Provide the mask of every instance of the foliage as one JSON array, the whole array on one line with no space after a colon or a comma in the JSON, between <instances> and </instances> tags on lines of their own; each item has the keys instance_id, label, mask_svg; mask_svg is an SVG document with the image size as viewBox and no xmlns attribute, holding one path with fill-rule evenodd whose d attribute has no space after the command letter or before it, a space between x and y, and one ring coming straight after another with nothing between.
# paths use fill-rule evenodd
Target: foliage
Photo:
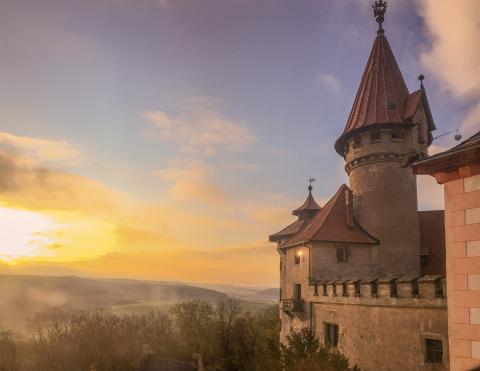
<instances>
[{"instance_id":1,"label":"foliage","mask_svg":"<svg viewBox=\"0 0 480 371\"><path fill-rule=\"evenodd\" d=\"M307 328L297 331L293 331L287 336L285 344L281 344L281 359L284 371L359 371L357 365L350 369L348 359L338 352L335 348L322 346L312 329Z\"/></svg>"},{"instance_id":2,"label":"foliage","mask_svg":"<svg viewBox=\"0 0 480 371\"><path fill-rule=\"evenodd\" d=\"M193 353L200 353L207 371L308 371L312 370L341 371L351 370L346 359L336 351L322 347L312 331L291 332L282 346L279 341L280 325L278 305L256 313L241 312L239 300L229 299L215 305L197 300L175 304L170 311L153 311L147 314L136 314L120 316L104 310L76 311L65 309L50 310L39 314L31 322L29 335L22 337L10 332L0 332L0 371L119 371L136 370L142 358L142 349L149 349L157 356L190 361Z\"/></svg>"}]
</instances>

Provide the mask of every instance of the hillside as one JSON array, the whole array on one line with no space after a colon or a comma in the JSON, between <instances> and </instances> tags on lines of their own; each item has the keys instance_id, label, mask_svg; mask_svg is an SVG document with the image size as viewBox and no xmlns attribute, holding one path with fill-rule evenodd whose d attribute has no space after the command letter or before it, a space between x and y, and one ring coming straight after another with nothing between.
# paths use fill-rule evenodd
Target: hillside
<instances>
[{"instance_id":1,"label":"hillside","mask_svg":"<svg viewBox=\"0 0 480 371\"><path fill-rule=\"evenodd\" d=\"M138 304L146 302L169 303L186 300L199 299L214 302L227 298L226 294L214 290L176 283L127 280L92 279L73 276L56 277L40 276L0 275L0 317L4 321L19 321L27 319L36 313L45 309L65 306L74 309L111 308L125 305Z\"/></svg>"}]
</instances>

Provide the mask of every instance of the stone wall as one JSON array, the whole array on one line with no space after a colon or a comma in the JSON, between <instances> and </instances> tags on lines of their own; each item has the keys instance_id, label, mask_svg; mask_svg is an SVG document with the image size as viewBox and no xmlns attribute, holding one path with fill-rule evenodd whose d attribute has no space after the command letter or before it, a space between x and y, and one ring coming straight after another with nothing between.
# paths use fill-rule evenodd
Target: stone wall
<instances>
[{"instance_id":1,"label":"stone wall","mask_svg":"<svg viewBox=\"0 0 480 371\"><path fill-rule=\"evenodd\" d=\"M337 279L343 277L356 277L369 276L372 272L372 267L370 261L370 253L371 245L331 243L313 243L311 250L311 261L312 267L310 273L311 280L324 279ZM348 262L337 262L337 248L348 248Z\"/></svg>"},{"instance_id":2,"label":"stone wall","mask_svg":"<svg viewBox=\"0 0 480 371\"><path fill-rule=\"evenodd\" d=\"M297 329L312 326L320 339L324 339L324 328L326 323L339 325L339 337L338 348L352 362L367 370L403 371L428 370L449 370L449 364L446 299L443 295L446 291L446 281L439 276L411 277L402 277L374 278L310 282L309 289L304 295L303 312L289 313L282 312L282 339L287 335L291 328ZM426 339L442 340L443 358L441 363L429 363L426 359Z\"/></svg>"},{"instance_id":3,"label":"stone wall","mask_svg":"<svg viewBox=\"0 0 480 371\"><path fill-rule=\"evenodd\" d=\"M372 133L368 132L361 133L348 142L348 149L346 155L346 170L349 175L350 187L353 191L355 215L361 226L374 236L380 240L380 244L371 249L371 263L377 267L376 274L381 275L393 274L400 275L416 275L420 273L419 253L420 249L419 223L417 209L417 201L416 178L412 173L410 169L403 166L408 156L412 153L420 153L420 143L418 143L418 136L414 134L418 131L416 127L398 129L399 138L392 138L393 129L381 129L379 139L373 139Z\"/></svg>"}]
</instances>

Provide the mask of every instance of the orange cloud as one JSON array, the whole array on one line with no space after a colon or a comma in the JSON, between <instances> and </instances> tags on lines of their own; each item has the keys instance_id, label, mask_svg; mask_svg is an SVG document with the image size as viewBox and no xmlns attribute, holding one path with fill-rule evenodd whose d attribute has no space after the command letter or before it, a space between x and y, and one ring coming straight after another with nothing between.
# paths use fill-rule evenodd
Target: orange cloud
<instances>
[{"instance_id":1,"label":"orange cloud","mask_svg":"<svg viewBox=\"0 0 480 371\"><path fill-rule=\"evenodd\" d=\"M219 102L217 99L209 97L193 97L188 100L177 115L171 116L160 110L149 110L144 112L143 117L158 130L161 138L175 141L180 145L182 154L199 156L203 158L209 157L221 151L235 151L242 150L249 147L255 140L255 139L244 123L223 117L218 110Z\"/></svg>"}]
</instances>

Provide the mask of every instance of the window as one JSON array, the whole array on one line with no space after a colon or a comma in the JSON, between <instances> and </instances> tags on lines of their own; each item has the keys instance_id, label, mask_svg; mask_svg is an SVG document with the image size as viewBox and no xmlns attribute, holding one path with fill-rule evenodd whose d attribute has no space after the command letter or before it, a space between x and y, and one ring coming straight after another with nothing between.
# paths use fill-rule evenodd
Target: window
<instances>
[{"instance_id":1,"label":"window","mask_svg":"<svg viewBox=\"0 0 480 371\"><path fill-rule=\"evenodd\" d=\"M434 339L425 339L426 344L426 362L431 363L441 363L443 358L443 347L442 340Z\"/></svg>"},{"instance_id":2,"label":"window","mask_svg":"<svg viewBox=\"0 0 480 371\"><path fill-rule=\"evenodd\" d=\"M300 264L300 256L297 254L295 254L294 257L294 263L296 264Z\"/></svg>"},{"instance_id":3,"label":"window","mask_svg":"<svg viewBox=\"0 0 480 371\"><path fill-rule=\"evenodd\" d=\"M280 287L279 292L279 298L281 302L282 299L282 290Z\"/></svg>"},{"instance_id":4,"label":"window","mask_svg":"<svg viewBox=\"0 0 480 371\"><path fill-rule=\"evenodd\" d=\"M316 283L314 286L314 295L316 296L320 295L318 293L318 286Z\"/></svg>"},{"instance_id":5,"label":"window","mask_svg":"<svg viewBox=\"0 0 480 371\"><path fill-rule=\"evenodd\" d=\"M371 135L371 141L377 141L381 139L381 137L380 130L377 128L373 128L370 133Z\"/></svg>"},{"instance_id":6,"label":"window","mask_svg":"<svg viewBox=\"0 0 480 371\"><path fill-rule=\"evenodd\" d=\"M402 134L400 130L401 129L392 129L391 134L391 139L394 140L401 140L402 136Z\"/></svg>"},{"instance_id":7,"label":"window","mask_svg":"<svg viewBox=\"0 0 480 371\"><path fill-rule=\"evenodd\" d=\"M362 143L361 138L361 136L356 136L354 139L354 146L355 148L360 147L361 147Z\"/></svg>"},{"instance_id":8,"label":"window","mask_svg":"<svg viewBox=\"0 0 480 371\"><path fill-rule=\"evenodd\" d=\"M294 300L297 301L301 301L302 297L301 288L301 284L295 284L294 289Z\"/></svg>"},{"instance_id":9,"label":"window","mask_svg":"<svg viewBox=\"0 0 480 371\"><path fill-rule=\"evenodd\" d=\"M322 294L323 296L327 296L327 286L324 282L322 285Z\"/></svg>"},{"instance_id":10,"label":"window","mask_svg":"<svg viewBox=\"0 0 480 371\"><path fill-rule=\"evenodd\" d=\"M420 263L422 268L424 268L428 267L428 255L420 255Z\"/></svg>"},{"instance_id":11,"label":"window","mask_svg":"<svg viewBox=\"0 0 480 371\"><path fill-rule=\"evenodd\" d=\"M283 262L281 259L280 261L280 271L282 271L283 266Z\"/></svg>"},{"instance_id":12,"label":"window","mask_svg":"<svg viewBox=\"0 0 480 371\"><path fill-rule=\"evenodd\" d=\"M333 347L337 347L338 343L338 325L335 324L325 323L324 327L325 343L325 344Z\"/></svg>"},{"instance_id":13,"label":"window","mask_svg":"<svg viewBox=\"0 0 480 371\"><path fill-rule=\"evenodd\" d=\"M348 262L349 252L349 251L348 247L338 247L336 250L337 262Z\"/></svg>"}]
</instances>

